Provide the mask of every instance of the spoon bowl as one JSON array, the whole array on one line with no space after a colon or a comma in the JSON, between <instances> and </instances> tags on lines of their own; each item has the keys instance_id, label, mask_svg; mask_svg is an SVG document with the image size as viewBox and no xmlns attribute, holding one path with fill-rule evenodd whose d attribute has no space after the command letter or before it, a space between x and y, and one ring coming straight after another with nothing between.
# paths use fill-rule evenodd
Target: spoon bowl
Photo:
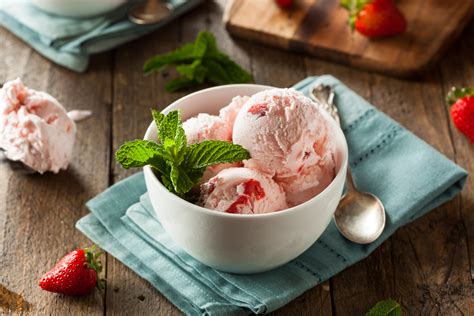
<instances>
[{"instance_id":1,"label":"spoon bowl","mask_svg":"<svg viewBox=\"0 0 474 316\"><path fill-rule=\"evenodd\" d=\"M365 192L360 192L355 190L347 193L340 202L334 214L334 218L336 226L341 233L348 239L356 243L363 244L367 244L376 240L382 234L385 224L385 211L382 202L373 194Z\"/></svg>"},{"instance_id":2,"label":"spoon bowl","mask_svg":"<svg viewBox=\"0 0 474 316\"><path fill-rule=\"evenodd\" d=\"M135 6L129 13L129 20L135 24L144 25L154 24L158 23L168 17L171 13L173 11L173 7L169 4L162 1L156 0L148 0L146 3Z\"/></svg>"}]
</instances>

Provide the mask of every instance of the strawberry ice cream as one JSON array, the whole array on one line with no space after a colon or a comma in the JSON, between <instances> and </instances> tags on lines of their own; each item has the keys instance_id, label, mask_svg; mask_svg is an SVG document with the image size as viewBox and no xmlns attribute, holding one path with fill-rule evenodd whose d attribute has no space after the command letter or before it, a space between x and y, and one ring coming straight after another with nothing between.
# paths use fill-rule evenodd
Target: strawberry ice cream
<instances>
[{"instance_id":1,"label":"strawberry ice cream","mask_svg":"<svg viewBox=\"0 0 474 316\"><path fill-rule=\"evenodd\" d=\"M252 158L245 163L246 167L258 169L271 177L284 188L287 194L287 200L290 206L301 203L311 198L320 192L331 182L335 175L333 154L334 150L326 120L321 113L317 105L298 91L291 89L272 89L257 93L246 102L236 118L233 131L233 142L239 144L248 150Z\"/></svg>"},{"instance_id":2,"label":"strawberry ice cream","mask_svg":"<svg viewBox=\"0 0 474 316\"><path fill-rule=\"evenodd\" d=\"M76 132L75 122L69 118L65 110L57 100L45 92L41 92L25 87L20 78L6 83L0 91L0 148L4 150L5 155L8 159L21 162L40 173L50 171L57 173L61 169L66 169L71 158Z\"/></svg>"},{"instance_id":3,"label":"strawberry ice cream","mask_svg":"<svg viewBox=\"0 0 474 316\"><path fill-rule=\"evenodd\" d=\"M219 111L219 117L221 117L222 118L229 129L231 134L232 134L234 123L237 116L239 112L245 103L249 98L248 96L237 96L232 99L232 100L229 105L226 106Z\"/></svg>"},{"instance_id":4,"label":"strawberry ice cream","mask_svg":"<svg viewBox=\"0 0 474 316\"><path fill-rule=\"evenodd\" d=\"M207 208L227 213L244 214L254 214L267 213L281 210L287 208L285 193L278 184L266 175L254 169L242 168L229 168L221 171L217 176L212 178L207 182L201 185L201 189L202 205Z\"/></svg>"},{"instance_id":5,"label":"strawberry ice cream","mask_svg":"<svg viewBox=\"0 0 474 316\"><path fill-rule=\"evenodd\" d=\"M204 141L205 140L213 140L232 141L232 136L231 131L225 121L220 117L203 113L200 113L198 116L190 118L183 123L183 127L186 135L188 144L192 144ZM202 178L201 182L204 182L215 176L218 172L226 168L233 167L237 167L243 165L240 163L225 163L216 165L207 168L205 173Z\"/></svg>"},{"instance_id":6,"label":"strawberry ice cream","mask_svg":"<svg viewBox=\"0 0 474 316\"><path fill-rule=\"evenodd\" d=\"M192 144L200 142L204 140L219 140L230 141L232 140L231 131L229 131L227 126L224 120L217 116L211 115L204 113L200 113L198 116L190 118L183 123L183 127L185 131L187 139L188 144Z\"/></svg>"}]
</instances>

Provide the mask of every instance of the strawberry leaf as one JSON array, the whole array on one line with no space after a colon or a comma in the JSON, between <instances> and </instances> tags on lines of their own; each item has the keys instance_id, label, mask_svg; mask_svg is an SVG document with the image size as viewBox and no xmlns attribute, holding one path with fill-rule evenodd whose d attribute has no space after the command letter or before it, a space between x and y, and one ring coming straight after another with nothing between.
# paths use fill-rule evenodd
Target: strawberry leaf
<instances>
[{"instance_id":1,"label":"strawberry leaf","mask_svg":"<svg viewBox=\"0 0 474 316\"><path fill-rule=\"evenodd\" d=\"M446 101L448 105L452 105L454 103L459 99L468 96L474 96L474 87L460 88L452 87L446 98Z\"/></svg>"},{"instance_id":2,"label":"strawberry leaf","mask_svg":"<svg viewBox=\"0 0 474 316\"><path fill-rule=\"evenodd\" d=\"M355 22L359 13L364 7L364 6L369 3L373 1L371 0L340 0L340 5L344 8L349 11L349 14L348 23L352 31L354 30L355 26Z\"/></svg>"}]
</instances>

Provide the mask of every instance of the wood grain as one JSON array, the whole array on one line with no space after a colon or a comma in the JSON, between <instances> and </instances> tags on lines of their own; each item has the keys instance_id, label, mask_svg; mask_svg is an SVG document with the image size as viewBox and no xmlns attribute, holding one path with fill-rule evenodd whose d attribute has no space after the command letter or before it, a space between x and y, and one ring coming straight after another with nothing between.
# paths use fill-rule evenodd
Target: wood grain
<instances>
[{"instance_id":1,"label":"wood grain","mask_svg":"<svg viewBox=\"0 0 474 316\"><path fill-rule=\"evenodd\" d=\"M8 291L19 294L25 301L31 314L40 315L54 314L59 315L77 314L100 315L104 309L103 298L99 292L87 297L79 298L64 297L42 291L37 284L40 277L60 258L66 253L78 247L88 246L91 242L74 228L75 221L87 213L84 202L108 187L109 145L110 126L104 123L110 120L109 106L111 102L111 81L110 64L106 55L99 56L91 66L91 70L82 75L74 73L53 65L37 54L5 30L0 28L0 82L21 77L26 85L37 90L45 90L54 96L68 109L88 109L94 112L93 117L79 124L73 160L69 169L58 174L28 175L11 169L9 164L4 161L0 163L1 192L0 197L0 216L1 250L0 261L1 273L0 280L2 296ZM0 313L8 313L2 308L3 302L0 306Z\"/></svg>"},{"instance_id":2,"label":"wood grain","mask_svg":"<svg viewBox=\"0 0 474 316\"><path fill-rule=\"evenodd\" d=\"M344 66L231 38L220 22L227 0L211 1L160 30L106 54L95 56L88 72L84 74L76 74L52 64L0 27L0 83L19 76L31 87L50 92L68 108L91 109L95 113L92 119L80 123L74 161L69 171L55 175L33 176L13 171L8 163L0 163L0 293L0 314L55 315L106 315L177 315L182 314L153 287L111 256L107 257L106 270L108 282L104 298L99 293L85 298L69 298L42 292L36 284L40 275L65 253L77 246L86 246L90 242L74 228L75 221L86 213L84 202L110 185L134 172L121 169L112 159L111 154L123 141L141 137L150 122L149 108L161 109L187 92L169 94L164 92L164 84L175 74L170 71L145 77L141 71L142 63L150 56L173 49L194 38L201 29L209 29L215 34L220 47L243 66L251 70L257 83L287 87L309 75L332 74L440 151L469 171L474 173L474 146L451 124L447 107L443 104L444 95L452 85L463 86L474 85L474 20L460 38L432 70L411 81L390 78ZM363 315L376 301L392 297L402 302L406 315L474 315L474 287L472 282L474 255L474 181L470 176L461 195L399 231L366 259L342 272L321 286L313 288L272 314L277 315ZM420 13L417 18L425 24L429 15ZM325 6L310 11L316 17ZM405 5L417 6L415 2L400 1ZM294 15L294 19L304 20L308 17ZM269 17L262 15L261 23ZM275 14L271 9L265 14ZM453 7L464 4L456 2Z\"/></svg>"},{"instance_id":3,"label":"wood grain","mask_svg":"<svg viewBox=\"0 0 474 316\"><path fill-rule=\"evenodd\" d=\"M460 0L448 2L441 0L420 0L416 1L404 0L398 1L397 5L406 17L408 26L406 32L395 37L371 40L356 32L352 32L347 24L348 14L346 10L339 6L339 0L306 0L296 1L292 10L282 10L271 0L254 1L250 0L234 0L229 2L224 19L225 27L236 36L285 49L307 53L315 56L361 68L373 70L397 76L405 76L420 72L430 66L453 39L459 34L474 12L474 1L469 0L465 1Z\"/></svg>"},{"instance_id":4,"label":"wood grain","mask_svg":"<svg viewBox=\"0 0 474 316\"><path fill-rule=\"evenodd\" d=\"M467 301L459 298L453 289L455 288L461 293L468 294L470 278L462 270L469 265L465 241L457 239L466 233L459 229L461 220L459 212L459 202L455 199L409 225L400 229L391 239L391 257L393 261L395 292L394 296L400 300L408 314L420 314L424 315L439 314L444 315L449 314L468 313ZM448 157L453 158L453 147L451 142L447 123L441 124L446 118L443 93L440 88L439 78L435 70L419 80L409 82L392 79L376 75L372 87L373 103L397 120L401 122L409 129Z\"/></svg>"},{"instance_id":5,"label":"wood grain","mask_svg":"<svg viewBox=\"0 0 474 316\"><path fill-rule=\"evenodd\" d=\"M153 108L161 110L180 95L168 94L164 92L164 85L169 77L168 73L145 76L141 70L145 61L153 55L171 50L177 47L179 43L180 31L180 23L172 23L158 31L117 49L114 59L114 79L113 84L114 100L112 124L113 128L112 145L112 151L115 151L124 141L142 138L152 119L150 110ZM152 286L113 257L107 266L107 275L109 282L106 301L108 315L170 315L179 314L176 308L171 304ZM112 173L111 183L116 182L139 170L124 170L114 160L110 160Z\"/></svg>"},{"instance_id":6,"label":"wood grain","mask_svg":"<svg viewBox=\"0 0 474 316\"><path fill-rule=\"evenodd\" d=\"M454 147L454 159L467 170L471 175L467 180L466 184L459 201L465 230L466 230L470 262L470 270L471 278L474 282L474 229L474 214L473 210L474 200L474 180L472 176L474 172L474 145L456 129L448 117L449 123L450 133ZM450 56L443 59L440 64L440 72L443 83L443 94L447 94L449 90L452 86L462 87L469 86L474 86L474 46L474 41L470 40L460 40L452 47ZM466 29L462 37L465 39L474 38L474 20ZM474 314L474 304L472 304L471 314ZM447 118L449 108L445 107Z\"/></svg>"}]
</instances>

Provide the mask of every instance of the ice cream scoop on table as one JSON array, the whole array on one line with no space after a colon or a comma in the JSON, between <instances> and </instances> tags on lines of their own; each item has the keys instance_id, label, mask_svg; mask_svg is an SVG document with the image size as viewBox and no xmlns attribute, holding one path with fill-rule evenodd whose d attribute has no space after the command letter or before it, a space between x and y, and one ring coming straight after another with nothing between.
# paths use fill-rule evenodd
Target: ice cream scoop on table
<instances>
[{"instance_id":1,"label":"ice cream scoop on table","mask_svg":"<svg viewBox=\"0 0 474 316\"><path fill-rule=\"evenodd\" d=\"M67 113L63 106L52 96L44 92L34 90L26 87L20 79L15 79L4 84L0 91L0 149L4 151L5 157L13 161L18 161L40 174L49 171L56 173L67 168L71 158L76 135L76 125L74 121L84 119L92 114L88 111L74 111Z\"/></svg>"}]
</instances>

